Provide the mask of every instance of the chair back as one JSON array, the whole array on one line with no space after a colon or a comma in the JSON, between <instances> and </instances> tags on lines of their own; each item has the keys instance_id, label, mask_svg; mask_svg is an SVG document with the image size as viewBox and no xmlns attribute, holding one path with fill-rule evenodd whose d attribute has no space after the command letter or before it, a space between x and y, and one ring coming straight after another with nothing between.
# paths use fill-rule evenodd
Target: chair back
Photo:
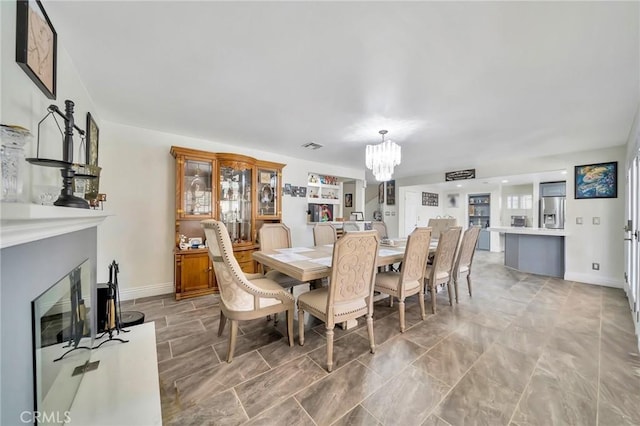
<instances>
[{"instance_id":1,"label":"chair back","mask_svg":"<svg viewBox=\"0 0 640 426\"><path fill-rule=\"evenodd\" d=\"M379 236L380 239L387 238L388 238L388 233L387 228L385 223L381 221L373 221L372 223L371 221L372 229L378 232Z\"/></svg>"},{"instance_id":2,"label":"chair back","mask_svg":"<svg viewBox=\"0 0 640 426\"><path fill-rule=\"evenodd\" d=\"M331 244L335 243L337 239L337 233L336 229L332 224L328 223L316 223L313 229L314 245L317 246Z\"/></svg>"},{"instance_id":3,"label":"chair back","mask_svg":"<svg viewBox=\"0 0 640 426\"><path fill-rule=\"evenodd\" d=\"M438 276L443 273L451 274L454 262L456 251L460 238L462 227L452 227L441 233L433 262L434 276Z\"/></svg>"},{"instance_id":4,"label":"chair back","mask_svg":"<svg viewBox=\"0 0 640 426\"><path fill-rule=\"evenodd\" d=\"M327 318L333 317L334 307L338 305L346 306L353 303L354 309L360 309L366 306L371 310L373 306L373 295L379 244L379 239L376 231L364 231L355 233L347 233L333 245L332 268L329 289L329 296L327 300Z\"/></svg>"},{"instance_id":5,"label":"chair back","mask_svg":"<svg viewBox=\"0 0 640 426\"><path fill-rule=\"evenodd\" d=\"M261 290L249 281L240 267L233 253L233 249L229 234L225 226L222 222L214 220L206 220L201 222L209 247L209 255L212 261L220 293L221 300L229 310L236 311L251 311L257 308L253 295L250 291L252 290L258 294Z\"/></svg>"},{"instance_id":6,"label":"chair back","mask_svg":"<svg viewBox=\"0 0 640 426\"><path fill-rule=\"evenodd\" d=\"M462 268L469 268L472 262L480 230L480 227L476 226L471 226L464 232L458 253L454 269L457 273Z\"/></svg>"},{"instance_id":7,"label":"chair back","mask_svg":"<svg viewBox=\"0 0 640 426\"><path fill-rule=\"evenodd\" d=\"M401 278L402 282L416 281L424 278L428 256L431 237L431 229L427 227L418 227L408 236L402 265Z\"/></svg>"},{"instance_id":8,"label":"chair back","mask_svg":"<svg viewBox=\"0 0 640 426\"><path fill-rule=\"evenodd\" d=\"M428 222L428 227L432 228L432 237L438 239L443 232L448 229L457 225L457 220L454 218L431 218Z\"/></svg>"},{"instance_id":9,"label":"chair back","mask_svg":"<svg viewBox=\"0 0 640 426\"><path fill-rule=\"evenodd\" d=\"M284 223L264 223L258 231L258 237L261 250L265 250L283 248L291 248L291 235L290 230Z\"/></svg>"}]
</instances>

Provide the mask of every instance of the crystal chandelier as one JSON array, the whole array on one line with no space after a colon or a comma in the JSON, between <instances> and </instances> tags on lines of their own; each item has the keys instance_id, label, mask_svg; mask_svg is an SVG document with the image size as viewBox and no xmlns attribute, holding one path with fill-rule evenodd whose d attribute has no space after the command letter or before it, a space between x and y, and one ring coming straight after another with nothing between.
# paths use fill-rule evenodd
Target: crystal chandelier
<instances>
[{"instance_id":1,"label":"crystal chandelier","mask_svg":"<svg viewBox=\"0 0 640 426\"><path fill-rule=\"evenodd\" d=\"M375 145L367 145L366 150L366 167L371 170L376 180L380 182L388 181L392 178L393 170L395 166L400 164L401 160L401 150L400 146L390 140L385 140L385 135L388 133L387 130L380 130L379 132L382 136L382 143Z\"/></svg>"}]
</instances>

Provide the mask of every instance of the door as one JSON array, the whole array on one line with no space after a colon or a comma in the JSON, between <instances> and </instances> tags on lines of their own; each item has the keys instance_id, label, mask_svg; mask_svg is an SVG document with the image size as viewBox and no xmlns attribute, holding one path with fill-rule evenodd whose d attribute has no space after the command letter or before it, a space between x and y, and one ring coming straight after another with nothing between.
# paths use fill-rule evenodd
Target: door
<instances>
[{"instance_id":1,"label":"door","mask_svg":"<svg viewBox=\"0 0 640 426\"><path fill-rule=\"evenodd\" d=\"M419 194L415 192L406 191L405 193L404 208L405 206L404 223L404 233L400 237L407 237L418 225L418 206Z\"/></svg>"},{"instance_id":2,"label":"door","mask_svg":"<svg viewBox=\"0 0 640 426\"><path fill-rule=\"evenodd\" d=\"M625 209L625 269L626 289L629 302L633 313L633 317L636 329L636 333L640 333L640 301L638 301L640 289L640 225L640 149L632 162L627 172L627 193Z\"/></svg>"}]
</instances>

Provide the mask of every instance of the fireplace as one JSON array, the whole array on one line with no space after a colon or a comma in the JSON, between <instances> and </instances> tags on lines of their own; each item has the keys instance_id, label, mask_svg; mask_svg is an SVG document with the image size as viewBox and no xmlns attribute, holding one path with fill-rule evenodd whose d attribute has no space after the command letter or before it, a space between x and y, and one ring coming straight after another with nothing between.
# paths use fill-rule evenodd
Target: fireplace
<instances>
[{"instance_id":1,"label":"fireplace","mask_svg":"<svg viewBox=\"0 0 640 426\"><path fill-rule=\"evenodd\" d=\"M108 215L103 211L12 203L1 203L0 242L0 359L2 381L0 385L1 405L0 424L22 424L21 418L26 419L32 418L34 407L34 381L32 355L32 333L31 302L61 278L88 259L91 264L88 275L91 283L96 283L97 245L97 227ZM95 300L95 284L92 284L91 299Z\"/></svg>"}]
</instances>

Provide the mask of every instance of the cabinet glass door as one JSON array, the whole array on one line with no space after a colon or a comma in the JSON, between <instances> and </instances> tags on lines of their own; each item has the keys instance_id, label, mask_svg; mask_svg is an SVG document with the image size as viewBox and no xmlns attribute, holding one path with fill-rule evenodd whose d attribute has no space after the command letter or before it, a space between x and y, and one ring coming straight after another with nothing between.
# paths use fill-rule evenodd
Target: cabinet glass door
<instances>
[{"instance_id":1,"label":"cabinet glass door","mask_svg":"<svg viewBox=\"0 0 640 426\"><path fill-rule=\"evenodd\" d=\"M219 199L220 219L228 229L231 240L234 244L252 243L252 196L251 192L252 180L252 167L243 163L235 162L230 164L220 163L220 178Z\"/></svg>"},{"instance_id":2,"label":"cabinet glass door","mask_svg":"<svg viewBox=\"0 0 640 426\"><path fill-rule=\"evenodd\" d=\"M183 211L185 216L211 216L212 212L212 163L210 162L185 159L183 171L184 172L182 193L183 203Z\"/></svg>"},{"instance_id":3,"label":"cabinet glass door","mask_svg":"<svg viewBox=\"0 0 640 426\"><path fill-rule=\"evenodd\" d=\"M276 218L280 216L279 195L279 182L277 170L262 169L260 167L257 171L257 218L264 219Z\"/></svg>"}]
</instances>

